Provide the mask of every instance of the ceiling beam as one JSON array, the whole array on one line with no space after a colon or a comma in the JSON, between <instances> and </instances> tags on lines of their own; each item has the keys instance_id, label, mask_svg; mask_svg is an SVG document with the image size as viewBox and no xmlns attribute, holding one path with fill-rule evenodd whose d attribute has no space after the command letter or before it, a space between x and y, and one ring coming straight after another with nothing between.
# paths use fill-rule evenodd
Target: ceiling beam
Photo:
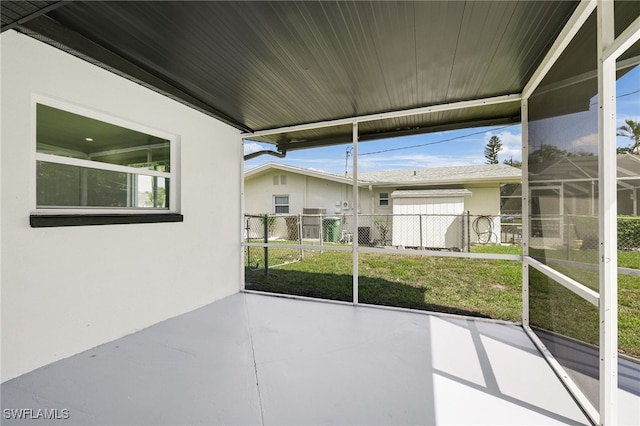
<instances>
[{"instance_id":1,"label":"ceiling beam","mask_svg":"<svg viewBox=\"0 0 640 426\"><path fill-rule=\"evenodd\" d=\"M596 9L596 0L582 0L558 36L548 52L525 86L522 92L522 96L525 100L529 98L561 55L593 11Z\"/></svg>"},{"instance_id":2,"label":"ceiling beam","mask_svg":"<svg viewBox=\"0 0 640 426\"><path fill-rule=\"evenodd\" d=\"M492 119L485 119L463 122L431 126L427 126L419 128L406 129L367 133L367 129L362 129L359 138L359 142L368 142L377 140L395 138L436 132L462 129L466 129L471 127L500 126L515 124L519 122L519 115L504 118ZM335 145L347 144L352 142L351 133L332 137L326 139L310 139L297 142L292 142L284 140L280 141L273 141L255 140L256 142L263 143L277 144L280 147L289 151ZM250 137L245 139L253 140Z\"/></svg>"},{"instance_id":3,"label":"ceiling beam","mask_svg":"<svg viewBox=\"0 0 640 426\"><path fill-rule=\"evenodd\" d=\"M351 124L355 122L359 123L425 114L484 106L513 102L519 102L521 99L520 93L500 96L456 102L387 112L352 117L311 123L278 128L259 131L243 134L243 138L249 139L259 137L301 131Z\"/></svg>"},{"instance_id":4,"label":"ceiling beam","mask_svg":"<svg viewBox=\"0 0 640 426\"><path fill-rule=\"evenodd\" d=\"M638 17L627 27L625 31L616 38L610 46L609 45L603 54L603 58L607 59L611 57L617 58L621 55L635 43L640 39L640 17Z\"/></svg>"}]
</instances>

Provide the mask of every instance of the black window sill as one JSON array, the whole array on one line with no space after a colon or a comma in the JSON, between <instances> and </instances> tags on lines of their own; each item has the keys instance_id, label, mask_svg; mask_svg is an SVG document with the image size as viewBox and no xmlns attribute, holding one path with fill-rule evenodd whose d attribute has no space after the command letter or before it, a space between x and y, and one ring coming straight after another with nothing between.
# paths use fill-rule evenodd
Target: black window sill
<instances>
[{"instance_id":1,"label":"black window sill","mask_svg":"<svg viewBox=\"0 0 640 426\"><path fill-rule=\"evenodd\" d=\"M80 226L102 225L125 224L155 223L170 222L183 222L183 214L168 213L166 214L108 214L48 215L30 215L30 226L34 228L45 227Z\"/></svg>"}]
</instances>

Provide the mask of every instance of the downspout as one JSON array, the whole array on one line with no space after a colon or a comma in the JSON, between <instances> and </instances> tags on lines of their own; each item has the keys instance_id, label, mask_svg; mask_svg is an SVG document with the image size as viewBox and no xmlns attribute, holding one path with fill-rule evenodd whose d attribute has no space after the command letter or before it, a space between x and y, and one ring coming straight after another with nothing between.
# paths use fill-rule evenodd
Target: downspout
<instances>
[{"instance_id":1,"label":"downspout","mask_svg":"<svg viewBox=\"0 0 640 426\"><path fill-rule=\"evenodd\" d=\"M375 209L375 199L371 183L368 187L370 194L370 212L372 216L375 214L374 207Z\"/></svg>"},{"instance_id":2,"label":"downspout","mask_svg":"<svg viewBox=\"0 0 640 426\"><path fill-rule=\"evenodd\" d=\"M246 161L251 159L265 154L274 156L280 158L284 158L286 155L286 149L283 149L279 147L278 150L279 151L263 150L244 155L244 160Z\"/></svg>"}]
</instances>

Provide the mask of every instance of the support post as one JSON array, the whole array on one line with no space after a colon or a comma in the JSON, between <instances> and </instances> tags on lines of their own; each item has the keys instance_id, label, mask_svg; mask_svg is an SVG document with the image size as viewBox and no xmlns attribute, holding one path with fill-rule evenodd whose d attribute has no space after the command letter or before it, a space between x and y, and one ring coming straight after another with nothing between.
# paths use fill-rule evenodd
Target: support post
<instances>
[{"instance_id":1,"label":"support post","mask_svg":"<svg viewBox=\"0 0 640 426\"><path fill-rule=\"evenodd\" d=\"M242 156L244 151L244 146L245 140L241 138L241 142L238 147L237 155L240 162L239 165L240 177L239 175L240 197L239 202L240 220L246 220L247 228L246 232L240 231L240 241L244 242L248 240L250 236L249 229L249 219L246 215L244 197L244 161ZM240 254L242 261L240 264L240 291L246 290L246 266L251 266L250 259L250 248L246 247L242 242L240 245ZM245 255L249 256L248 262L245 266Z\"/></svg>"},{"instance_id":2,"label":"support post","mask_svg":"<svg viewBox=\"0 0 640 426\"><path fill-rule=\"evenodd\" d=\"M357 163L358 157L358 122L354 121L352 124L352 140L353 148L352 152L353 172L353 217L354 235L352 247L353 259L352 275L353 279L352 300L354 305L358 305L358 286L359 264L358 248L359 244L359 231L358 227L359 223L358 212L359 198L358 175L358 167Z\"/></svg>"},{"instance_id":3,"label":"support post","mask_svg":"<svg viewBox=\"0 0 640 426\"><path fill-rule=\"evenodd\" d=\"M598 113L599 135L598 139L599 231L599 258L600 262L599 275L600 305L599 309L600 325L600 399L599 408L601 425L617 425L618 362L617 343L617 222L617 190L616 119L616 57L604 57L606 50L614 42L614 1L598 0L597 7L598 73L598 99L599 109Z\"/></svg>"},{"instance_id":4,"label":"support post","mask_svg":"<svg viewBox=\"0 0 640 426\"><path fill-rule=\"evenodd\" d=\"M521 233L522 255L523 259L522 264L522 322L524 327L529 327L530 314L529 311L529 271L526 259L529 255L530 221L529 181L528 170L528 98L521 100L521 127L522 134L521 138L522 146L522 158L521 162L522 178L521 190L522 204Z\"/></svg>"}]
</instances>

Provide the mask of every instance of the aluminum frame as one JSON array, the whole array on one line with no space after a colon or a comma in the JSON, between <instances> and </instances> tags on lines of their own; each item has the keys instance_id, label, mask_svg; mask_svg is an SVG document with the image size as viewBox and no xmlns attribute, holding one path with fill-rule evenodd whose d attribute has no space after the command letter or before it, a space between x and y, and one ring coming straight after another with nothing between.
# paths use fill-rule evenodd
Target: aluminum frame
<instances>
[{"instance_id":1,"label":"aluminum frame","mask_svg":"<svg viewBox=\"0 0 640 426\"><path fill-rule=\"evenodd\" d=\"M357 169L358 123L388 118L456 109L503 102L521 101L522 118L523 188L523 273L523 327L571 392L594 422L600 424L615 424L617 411L617 269L615 196L616 192L615 121L615 106L616 60L627 48L640 39L640 18L636 19L618 38L613 39L613 2L602 0L582 0L556 41L520 95L510 95L472 101L466 101L421 108L320 122L243 134L243 139L338 125L353 124L353 188L354 200L358 200ZM600 271L600 293L596 294L578 283L529 257L529 208L527 155L528 151L528 99L546 75L594 10L598 13L599 99L600 104L599 147L601 155L599 175L600 193L600 211L605 213L600 215L601 256ZM601 326L600 410L596 410L545 347L529 326L529 290L528 285L529 265L556 280L594 305L599 306ZM358 249L357 237L350 248L325 247L326 250L353 251L353 305L358 304L358 252L377 252L382 250L367 248ZM428 254L456 257L477 257L464 253L452 253L430 252ZM355 230L358 225L357 216L358 202L354 203ZM317 249L317 246L299 246L306 249ZM263 246L257 243L246 246Z\"/></svg>"},{"instance_id":2,"label":"aluminum frame","mask_svg":"<svg viewBox=\"0 0 640 426\"><path fill-rule=\"evenodd\" d=\"M616 120L616 59L640 38L640 18L635 19L618 37L614 39L614 2L609 0L583 0L576 10L543 62L523 91L522 108L523 135L522 139L523 163L523 326L567 387L581 404L595 424L610 425L617 423L618 404L617 361L618 356L617 337L617 190L615 126ZM528 171L526 158L528 153L527 110L528 99L590 15L595 9L597 16L598 92L598 138L599 160L598 180L599 186L599 233L600 237L599 290L598 294L528 256L528 248L530 237L528 228L529 200L525 198L528 194ZM559 282L564 286L599 308L600 332L600 351L599 410L595 409L544 346L529 326L528 287L528 266L533 266L543 274Z\"/></svg>"}]
</instances>

